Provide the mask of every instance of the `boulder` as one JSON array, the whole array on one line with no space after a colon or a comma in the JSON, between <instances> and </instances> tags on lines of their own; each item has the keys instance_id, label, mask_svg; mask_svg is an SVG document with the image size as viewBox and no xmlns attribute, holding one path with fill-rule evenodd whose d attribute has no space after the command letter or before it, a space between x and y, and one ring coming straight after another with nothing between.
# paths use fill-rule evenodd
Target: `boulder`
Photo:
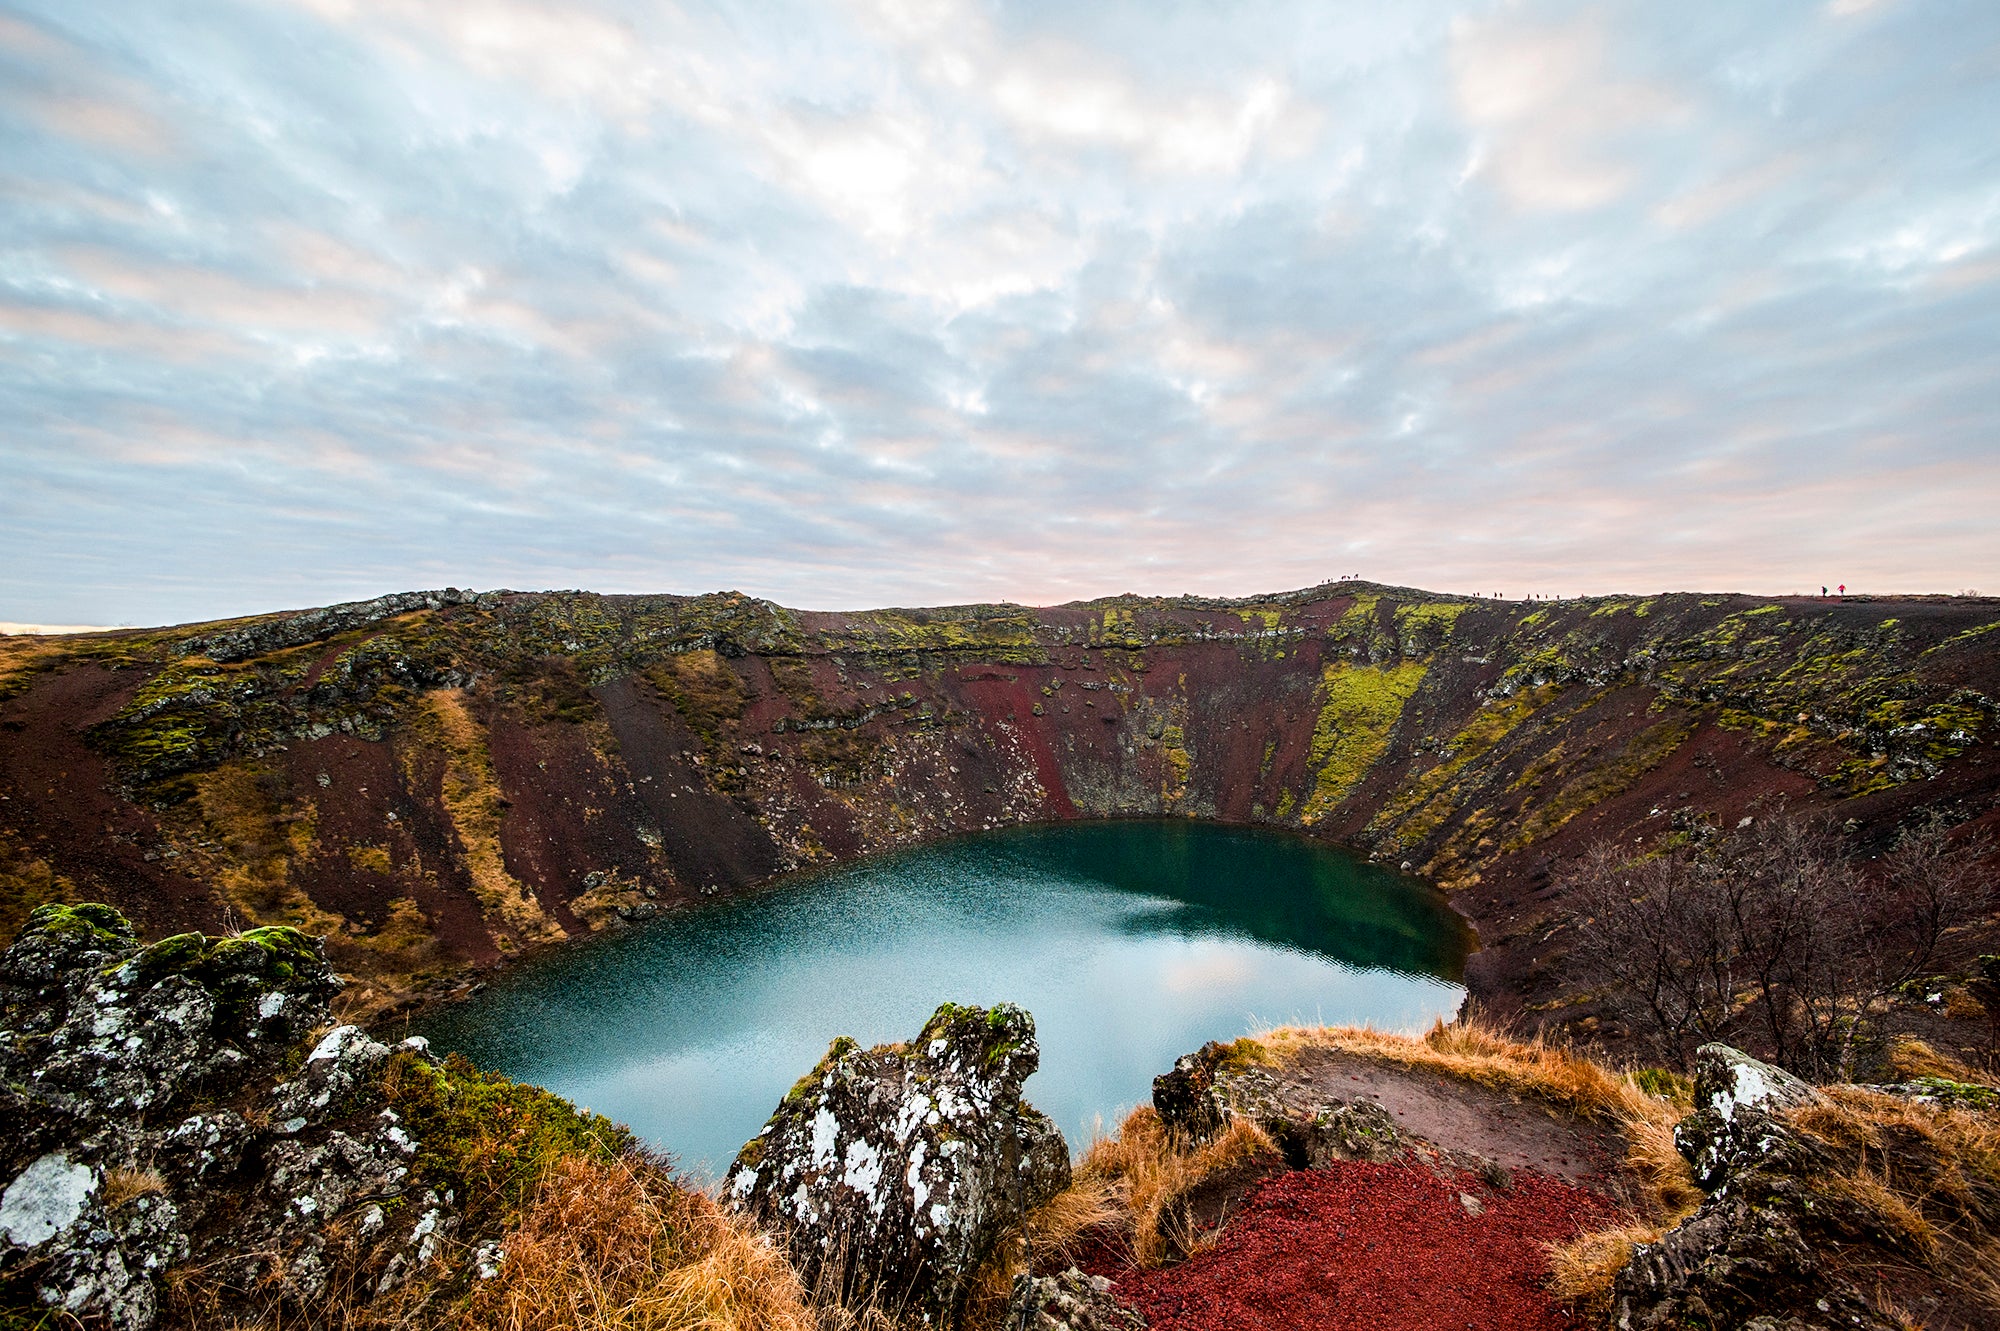
<instances>
[{"instance_id":1,"label":"boulder","mask_svg":"<svg viewBox=\"0 0 2000 1331\"><path fill-rule=\"evenodd\" d=\"M1788 1072L1720 1043L1709 1043L1697 1049L1694 1097L1695 1110L1676 1128L1676 1146L1693 1166L1697 1181L1705 1190L1715 1188L1751 1154L1764 1149L1768 1140L1783 1130L1772 1117L1784 1110L1828 1102L1820 1092Z\"/></svg>"},{"instance_id":2,"label":"boulder","mask_svg":"<svg viewBox=\"0 0 2000 1331\"><path fill-rule=\"evenodd\" d=\"M9 1304L22 1297L87 1322L143 1329L157 1322L169 1269L199 1269L208 1287L257 1292L256 1300L304 1306L323 1301L336 1258L354 1264L355 1252L329 1237L330 1226L355 1212L358 1230L390 1284L436 1251L436 1235L457 1222L450 1206L408 1182L417 1145L384 1102L380 1074L393 1051L350 1026L333 1027L298 1068L302 1039L330 1025L329 998L340 989L317 940L289 928L257 929L223 939L188 933L143 946L128 922L108 906L41 906L0 960L0 1288ZM407 1194L395 1221L367 1229L362 1206ZM427 1060L420 1040L402 1052Z\"/></svg>"},{"instance_id":3,"label":"boulder","mask_svg":"<svg viewBox=\"0 0 2000 1331\"><path fill-rule=\"evenodd\" d=\"M1869 1218L1824 1184L1855 1163L1836 1158L1825 1145L1796 1131L1785 1121L1785 1112L1830 1103L1822 1093L1789 1073L1722 1044L1708 1044L1698 1050L1694 1110L1676 1130L1676 1144L1708 1195L1693 1215L1654 1242L1639 1245L1613 1285L1614 1325L1621 1331L1661 1331L1693 1325L1770 1327L1774 1331L1890 1331L1893 1326L1824 1256L1832 1244L1868 1233Z\"/></svg>"},{"instance_id":4,"label":"boulder","mask_svg":"<svg viewBox=\"0 0 2000 1331\"><path fill-rule=\"evenodd\" d=\"M1019 1219L1069 1184L1068 1148L1055 1124L1021 1100L1021 1085L1039 1064L1032 1017L1012 1004L983 1008L948 1004L939 1007L913 1041L864 1049L844 1036L790 1092L760 1134L743 1148L727 1177L726 1194L730 1202L780 1238L809 1286L831 1291L851 1306L868 1306L930 1326L956 1323L976 1271Z\"/></svg>"},{"instance_id":5,"label":"boulder","mask_svg":"<svg viewBox=\"0 0 2000 1331\"><path fill-rule=\"evenodd\" d=\"M1229 1113L1216 1089L1217 1073L1232 1052L1229 1046L1211 1040L1199 1050L1179 1057L1170 1071L1154 1077L1152 1095L1154 1107L1171 1136L1177 1140L1197 1143L1211 1140L1226 1128Z\"/></svg>"}]
</instances>

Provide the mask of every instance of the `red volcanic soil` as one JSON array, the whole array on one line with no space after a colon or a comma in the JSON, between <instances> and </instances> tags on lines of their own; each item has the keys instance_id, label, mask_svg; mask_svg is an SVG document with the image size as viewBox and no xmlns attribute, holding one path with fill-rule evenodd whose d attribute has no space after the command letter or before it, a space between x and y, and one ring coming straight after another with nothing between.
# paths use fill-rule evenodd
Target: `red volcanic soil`
<instances>
[{"instance_id":1,"label":"red volcanic soil","mask_svg":"<svg viewBox=\"0 0 2000 1331\"><path fill-rule=\"evenodd\" d=\"M1617 1209L1602 1197L1543 1174L1516 1170L1505 1191L1497 1191L1469 1172L1432 1170L1418 1165L1353 1162L1281 1175L1258 1186L1212 1247L1171 1268L1124 1274L1113 1287L1117 1298L1144 1313L1153 1331L1213 1331L1217 1328L1283 1331L1440 1331L1462 1327L1490 1331L1565 1331L1585 1325L1564 1311L1542 1287L1548 1245L1610 1221Z\"/></svg>"}]
</instances>

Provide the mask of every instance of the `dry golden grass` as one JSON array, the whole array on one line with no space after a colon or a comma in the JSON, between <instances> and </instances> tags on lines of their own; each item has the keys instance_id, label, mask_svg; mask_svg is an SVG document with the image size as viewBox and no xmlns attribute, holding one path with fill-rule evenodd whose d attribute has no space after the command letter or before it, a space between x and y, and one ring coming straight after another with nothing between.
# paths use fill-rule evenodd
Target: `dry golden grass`
<instances>
[{"instance_id":1,"label":"dry golden grass","mask_svg":"<svg viewBox=\"0 0 2000 1331\"><path fill-rule=\"evenodd\" d=\"M562 930L546 915L535 895L507 871L499 835L504 805L484 727L472 713L463 690L447 689L428 692L413 730L420 744L442 753L445 762L439 796L458 836L473 890L487 919L500 927L494 934L496 946L507 952L520 943L547 942L562 938Z\"/></svg>"},{"instance_id":2,"label":"dry golden grass","mask_svg":"<svg viewBox=\"0 0 2000 1331\"><path fill-rule=\"evenodd\" d=\"M107 1211L114 1210L139 1197L162 1192L166 1187L164 1177L155 1169L112 1168L105 1171L102 1190L102 1202Z\"/></svg>"},{"instance_id":3,"label":"dry golden grass","mask_svg":"<svg viewBox=\"0 0 2000 1331\"><path fill-rule=\"evenodd\" d=\"M1114 1180L1100 1173L1079 1169L1070 1187L1028 1216L1022 1227L1022 1240L1029 1255L1039 1263L1045 1257L1054 1265L1070 1265L1080 1258L1096 1237L1121 1226L1128 1209Z\"/></svg>"},{"instance_id":4,"label":"dry golden grass","mask_svg":"<svg viewBox=\"0 0 2000 1331\"><path fill-rule=\"evenodd\" d=\"M1157 1113L1148 1105L1133 1111L1122 1123L1117 1136L1093 1142L1078 1165L1072 1191L1084 1190L1122 1214L1118 1225L1136 1261L1145 1266L1156 1265L1172 1252L1189 1250L1196 1236L1173 1230L1177 1220L1169 1205L1205 1180L1261 1157L1277 1156L1277 1147L1260 1127L1239 1118L1217 1140L1187 1149L1176 1148ZM1085 1211L1086 1203L1076 1203L1077 1212Z\"/></svg>"},{"instance_id":5,"label":"dry golden grass","mask_svg":"<svg viewBox=\"0 0 2000 1331\"><path fill-rule=\"evenodd\" d=\"M643 1160L593 1161L571 1155L552 1165L522 1223L505 1239L500 1275L476 1287L463 1324L513 1331L814 1331L815 1317L794 1270L779 1250L743 1222L724 1213L712 1198L677 1184Z\"/></svg>"},{"instance_id":6,"label":"dry golden grass","mask_svg":"<svg viewBox=\"0 0 2000 1331\"><path fill-rule=\"evenodd\" d=\"M1961 1061L1941 1053L1924 1041L1910 1037L1902 1037L1891 1043L1886 1060L1894 1078L1906 1081L1922 1077L1934 1077L1975 1084L1986 1084L1990 1078ZM1979 1007L1977 1015L1983 1015L1984 1009Z\"/></svg>"},{"instance_id":7,"label":"dry golden grass","mask_svg":"<svg viewBox=\"0 0 2000 1331\"><path fill-rule=\"evenodd\" d=\"M1897 1245L1912 1250L1926 1263L1934 1263L1942 1253L1942 1240L1938 1229L1913 1201L1889 1186L1885 1178L1864 1166L1850 1174L1837 1175L1818 1181L1818 1188L1869 1214L1882 1234L1892 1237Z\"/></svg>"},{"instance_id":8,"label":"dry golden grass","mask_svg":"<svg viewBox=\"0 0 2000 1331\"><path fill-rule=\"evenodd\" d=\"M1667 1231L1664 1225L1633 1222L1585 1233L1565 1243L1548 1246L1550 1273L1548 1288L1555 1298L1589 1316L1602 1317L1610 1311L1612 1286L1617 1274L1625 1268L1636 1246L1656 1241Z\"/></svg>"},{"instance_id":9,"label":"dry golden grass","mask_svg":"<svg viewBox=\"0 0 2000 1331\"><path fill-rule=\"evenodd\" d=\"M1156 1266L1173 1254L1191 1252L1203 1244L1171 1206L1175 1201L1206 1180L1260 1156L1278 1156L1277 1148L1262 1128L1242 1120L1213 1142L1192 1148L1178 1147L1169 1137L1156 1112L1149 1105L1131 1111L1115 1136L1094 1140L1074 1169L1071 1185L1026 1218L1019 1232L981 1268L962 1323L971 1331L998 1327L1015 1277L1020 1271L1058 1269L1075 1263L1098 1244L1122 1245L1140 1265Z\"/></svg>"},{"instance_id":10,"label":"dry golden grass","mask_svg":"<svg viewBox=\"0 0 2000 1331\"><path fill-rule=\"evenodd\" d=\"M1015 1276L1023 1271L1056 1269L1076 1263L1094 1243L1109 1235L1123 1237L1127 1213L1121 1197L1109 1179L1077 1170L1070 1186L1024 1218L1016 1233L1009 1235L978 1271L961 1322L966 1331L988 1331L1001 1325ZM848 1331L825 1325L829 1319L822 1312L822 1331Z\"/></svg>"},{"instance_id":11,"label":"dry golden grass","mask_svg":"<svg viewBox=\"0 0 2000 1331\"><path fill-rule=\"evenodd\" d=\"M1900 1249L1934 1276L1991 1312L2000 1325L2000 1205L2000 1118L1967 1110L1940 1110L1853 1087L1827 1087L1828 1104L1794 1110L1786 1116L1796 1129L1855 1162L1851 1168L1816 1181L1816 1187L1862 1211L1888 1247ZM1954 1065L1921 1048L1908 1054L1907 1075L1950 1075Z\"/></svg>"}]
</instances>

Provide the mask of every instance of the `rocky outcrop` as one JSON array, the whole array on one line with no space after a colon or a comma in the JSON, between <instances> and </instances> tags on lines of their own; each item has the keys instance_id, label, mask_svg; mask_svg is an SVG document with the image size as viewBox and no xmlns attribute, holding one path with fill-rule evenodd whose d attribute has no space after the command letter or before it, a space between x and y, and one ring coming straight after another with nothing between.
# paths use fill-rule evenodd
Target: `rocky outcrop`
<instances>
[{"instance_id":1,"label":"rocky outcrop","mask_svg":"<svg viewBox=\"0 0 2000 1331\"><path fill-rule=\"evenodd\" d=\"M744 1146L725 1185L731 1202L780 1237L808 1284L833 1291L853 1306L872 1306L931 1326L955 1323L974 1275L1011 1226L1069 1183L1068 1149L1056 1125L1021 1099L1021 1085L1039 1064L1032 1017L1006 1003L989 1008L941 1005L912 1042L865 1049L843 1037L785 1099L759 1136Z\"/></svg>"},{"instance_id":2,"label":"rocky outcrop","mask_svg":"<svg viewBox=\"0 0 2000 1331\"><path fill-rule=\"evenodd\" d=\"M1106 1277L1089 1275L1072 1266L1054 1275L1037 1276L1025 1271L1015 1278L1004 1324L1005 1331L1145 1331L1147 1323L1138 1312L1118 1302L1111 1293L1111 1282Z\"/></svg>"},{"instance_id":3,"label":"rocky outcrop","mask_svg":"<svg viewBox=\"0 0 2000 1331\"><path fill-rule=\"evenodd\" d=\"M328 1000L341 986L325 962L320 941L287 928L264 928L226 939L186 933L143 947L128 922L109 906L42 907L0 961L0 1254L0 1311L42 1305L91 1324L143 1329L162 1319L168 1274L178 1268L201 1276L180 1282L184 1316L200 1320L203 1304L308 1305L324 1299L336 1267L367 1296L394 1288L433 1257L458 1220L449 1200L410 1184L417 1143L383 1099L382 1071L397 1053L351 1026L334 1026L299 1060L309 1034L330 1026ZM430 1063L420 1040L411 1040L401 1056Z\"/></svg>"},{"instance_id":4,"label":"rocky outcrop","mask_svg":"<svg viewBox=\"0 0 2000 1331\"><path fill-rule=\"evenodd\" d=\"M1389 1161L1406 1148L1393 1117L1377 1103L1365 1098L1303 1097L1298 1087L1284 1087L1266 1071L1232 1059L1233 1047L1212 1041L1197 1052L1179 1057L1171 1071L1154 1079L1153 1104L1171 1136L1186 1142L1206 1142L1224 1133L1235 1120L1252 1122L1270 1136L1291 1168L1320 1168L1339 1160Z\"/></svg>"},{"instance_id":5,"label":"rocky outcrop","mask_svg":"<svg viewBox=\"0 0 2000 1331\"><path fill-rule=\"evenodd\" d=\"M338 604L276 617L185 641L182 651L221 663L236 662L255 655L300 646L412 612L475 603L479 598L476 592L452 588L390 594L368 600Z\"/></svg>"},{"instance_id":6,"label":"rocky outcrop","mask_svg":"<svg viewBox=\"0 0 2000 1331\"><path fill-rule=\"evenodd\" d=\"M1197 1051L1178 1057L1172 1069L1153 1078L1152 1104L1171 1135L1180 1141L1201 1142L1217 1137L1227 1124L1227 1110L1216 1086L1216 1073L1231 1053L1229 1046L1211 1040Z\"/></svg>"},{"instance_id":7,"label":"rocky outcrop","mask_svg":"<svg viewBox=\"0 0 2000 1331\"><path fill-rule=\"evenodd\" d=\"M1825 1186L1854 1164L1786 1120L1788 1112L1830 1104L1825 1095L1781 1070L1720 1044L1698 1050L1695 1110L1676 1130L1676 1142L1708 1196L1693 1216L1654 1243L1639 1245L1614 1286L1614 1323L1622 1331L1659 1331L1687 1326L1784 1328L1788 1331L1832 1331L1836 1328L1888 1331L1897 1324L1878 1312L1829 1257L1843 1241L1868 1234L1874 1225L1851 1198Z\"/></svg>"},{"instance_id":8,"label":"rocky outcrop","mask_svg":"<svg viewBox=\"0 0 2000 1331\"><path fill-rule=\"evenodd\" d=\"M1675 1128L1676 1146L1692 1165L1699 1185L1714 1190L1731 1174L1755 1163L1755 1155L1782 1140L1787 1131L1776 1116L1787 1109L1828 1103L1824 1095L1794 1075L1720 1043L1703 1045L1696 1054L1696 1111Z\"/></svg>"}]
</instances>

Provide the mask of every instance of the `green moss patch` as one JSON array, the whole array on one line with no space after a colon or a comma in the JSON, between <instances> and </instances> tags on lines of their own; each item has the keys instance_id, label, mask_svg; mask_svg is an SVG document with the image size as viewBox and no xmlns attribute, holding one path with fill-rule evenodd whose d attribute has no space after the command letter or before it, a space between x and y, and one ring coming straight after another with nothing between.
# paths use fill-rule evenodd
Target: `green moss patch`
<instances>
[{"instance_id":1,"label":"green moss patch","mask_svg":"<svg viewBox=\"0 0 2000 1331\"><path fill-rule=\"evenodd\" d=\"M318 939L288 926L272 926L249 930L234 936L210 937L196 932L174 935L150 945L119 968L120 979L143 987L155 984L170 975L182 975L216 995L218 1017L226 1024L247 1021L250 1002L270 989L303 978L318 981L323 991L338 988L320 955Z\"/></svg>"},{"instance_id":2,"label":"green moss patch","mask_svg":"<svg viewBox=\"0 0 2000 1331\"><path fill-rule=\"evenodd\" d=\"M749 702L749 690L732 665L713 650L703 650L667 657L646 672L646 677L669 701L712 756L724 746L734 724L739 721ZM782 658L782 665L790 666L800 664L789 658ZM775 676L781 662L772 662Z\"/></svg>"},{"instance_id":3,"label":"green moss patch","mask_svg":"<svg viewBox=\"0 0 2000 1331\"><path fill-rule=\"evenodd\" d=\"M99 946L123 946L136 941L136 930L121 912L111 906L99 903L68 904L50 903L39 906L30 913L23 932L35 932Z\"/></svg>"},{"instance_id":4,"label":"green moss patch","mask_svg":"<svg viewBox=\"0 0 2000 1331\"><path fill-rule=\"evenodd\" d=\"M1430 837L1460 805L1456 780L1462 772L1502 742L1561 692L1560 687L1551 685L1487 703L1446 745L1443 761L1401 784L1371 821L1370 827L1393 835L1398 846L1415 846Z\"/></svg>"},{"instance_id":5,"label":"green moss patch","mask_svg":"<svg viewBox=\"0 0 2000 1331\"><path fill-rule=\"evenodd\" d=\"M387 1104L404 1119L419 1148L411 1170L417 1182L440 1191L454 1190L465 1213L499 1216L503 1225L511 1226L530 1202L543 1175L557 1161L573 1155L608 1161L638 1146L630 1131L544 1090L480 1070L460 1055L450 1055L440 1068L413 1053L399 1052L391 1059L383 1080Z\"/></svg>"},{"instance_id":6,"label":"green moss patch","mask_svg":"<svg viewBox=\"0 0 2000 1331\"><path fill-rule=\"evenodd\" d=\"M1589 765L1559 789L1555 797L1533 808L1502 848L1511 852L1550 835L1579 814L1630 788L1640 777L1658 765L1693 734L1696 723L1685 717L1676 716L1655 724L1632 738L1616 755Z\"/></svg>"},{"instance_id":7,"label":"green moss patch","mask_svg":"<svg viewBox=\"0 0 2000 1331\"><path fill-rule=\"evenodd\" d=\"M1322 674L1319 712L1308 757L1314 771L1314 785L1300 817L1308 826L1326 815L1352 791L1388 750L1390 738L1408 700L1422 684L1428 667L1422 662L1400 662L1392 665L1363 667L1341 663L1327 667Z\"/></svg>"}]
</instances>

